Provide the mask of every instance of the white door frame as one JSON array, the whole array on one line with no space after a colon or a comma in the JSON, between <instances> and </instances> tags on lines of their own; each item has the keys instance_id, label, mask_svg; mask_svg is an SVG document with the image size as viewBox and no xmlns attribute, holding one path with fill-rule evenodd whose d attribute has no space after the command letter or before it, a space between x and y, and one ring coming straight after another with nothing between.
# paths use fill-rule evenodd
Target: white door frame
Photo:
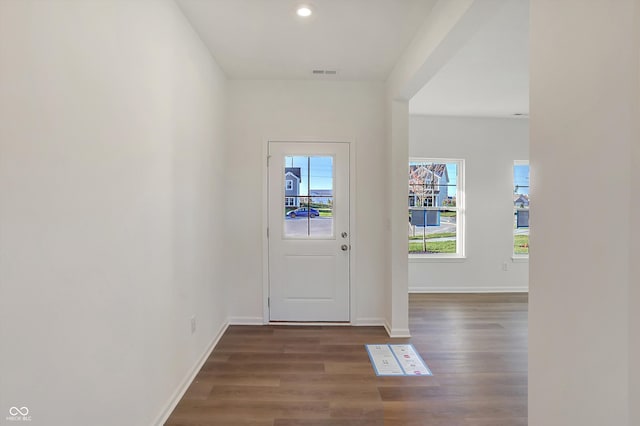
<instances>
[{"instance_id":1,"label":"white door frame","mask_svg":"<svg viewBox=\"0 0 640 426\"><path fill-rule=\"evenodd\" d=\"M269 292L269 244L267 233L269 223L268 208L268 152L269 142L304 143L346 143L349 147L349 175L350 179L349 190L349 202L350 206L349 221L349 226L351 237L350 242L351 246L350 255L350 319L349 323L335 323L336 325L354 325L357 317L357 287L355 261L357 254L357 230L355 194L356 186L356 163L355 159L356 145L355 140L339 139L309 139L299 138L293 139L289 138L283 139L278 138L274 139L266 139L263 144L262 160L262 213L262 249L263 289L262 305L263 309L262 324L269 324L269 308L268 304ZM333 325L333 323L319 323L323 325ZM288 324L279 322L276 324ZM311 323L300 323L306 325Z\"/></svg>"}]
</instances>

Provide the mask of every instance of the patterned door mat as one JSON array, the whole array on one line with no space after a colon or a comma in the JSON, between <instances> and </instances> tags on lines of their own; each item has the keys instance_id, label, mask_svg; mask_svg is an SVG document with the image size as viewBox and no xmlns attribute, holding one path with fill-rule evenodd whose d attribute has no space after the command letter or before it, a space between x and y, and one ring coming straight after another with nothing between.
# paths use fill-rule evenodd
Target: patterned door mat
<instances>
[{"instance_id":1,"label":"patterned door mat","mask_svg":"<svg viewBox=\"0 0 640 426\"><path fill-rule=\"evenodd\" d=\"M365 344L366 348L373 367L377 376L432 376L431 371L415 349L412 344Z\"/></svg>"}]
</instances>

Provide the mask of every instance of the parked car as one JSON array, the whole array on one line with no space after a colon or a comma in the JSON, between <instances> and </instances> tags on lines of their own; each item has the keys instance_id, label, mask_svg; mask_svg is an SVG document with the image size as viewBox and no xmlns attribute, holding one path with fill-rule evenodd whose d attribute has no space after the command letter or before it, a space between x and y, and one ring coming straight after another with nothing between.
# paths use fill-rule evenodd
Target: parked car
<instances>
[{"instance_id":1,"label":"parked car","mask_svg":"<svg viewBox=\"0 0 640 426\"><path fill-rule=\"evenodd\" d=\"M302 207L297 209L296 209L289 212L287 214L288 217L293 218L300 216L307 217L307 216L311 217L311 218L320 216L320 214L318 210L313 208Z\"/></svg>"}]
</instances>

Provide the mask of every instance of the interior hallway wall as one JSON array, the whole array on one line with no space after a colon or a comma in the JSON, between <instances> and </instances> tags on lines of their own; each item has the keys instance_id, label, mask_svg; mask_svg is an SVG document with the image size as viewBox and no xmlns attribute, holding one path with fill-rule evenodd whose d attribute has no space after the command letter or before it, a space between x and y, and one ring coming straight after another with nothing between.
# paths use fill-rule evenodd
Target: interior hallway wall
<instances>
[{"instance_id":1,"label":"interior hallway wall","mask_svg":"<svg viewBox=\"0 0 640 426\"><path fill-rule=\"evenodd\" d=\"M638 359L630 357L639 332L637 320L637 255L638 187L637 158L640 133L638 126L638 100L639 50L637 0L622 0L614 2L531 1L531 167L535 208L532 212L529 315L529 425L564 426L637 425L637 375L632 375Z\"/></svg>"},{"instance_id":2,"label":"interior hallway wall","mask_svg":"<svg viewBox=\"0 0 640 426\"><path fill-rule=\"evenodd\" d=\"M267 261L263 256L263 203L267 141L348 141L354 143L356 167L355 188L356 223L352 227L353 247L351 265L355 270L356 281L350 284L355 287L357 304L355 316L358 323L381 323L383 318L384 243L384 193L385 183L383 170L385 159L384 145L385 129L384 88L382 83L313 81L230 81L229 82L230 109L229 114L230 149L229 156L229 184L226 189L228 203L227 210L233 214L228 217L230 265L237 275L231 290L230 302L232 322L261 322L263 318L263 262Z\"/></svg>"},{"instance_id":3,"label":"interior hallway wall","mask_svg":"<svg viewBox=\"0 0 640 426\"><path fill-rule=\"evenodd\" d=\"M143 425L155 423L181 384L221 330L227 315L222 213L226 207L225 136L226 78L172 0L55 1L0 0L0 401L0 412L4 419L11 406L28 406L34 425ZM196 332L191 335L190 316L196 315Z\"/></svg>"},{"instance_id":4,"label":"interior hallway wall","mask_svg":"<svg viewBox=\"0 0 640 426\"><path fill-rule=\"evenodd\" d=\"M420 292L438 291L450 292L528 291L528 261L513 263L513 170L514 160L529 160L529 123L527 119L505 118L486 118L423 116L411 116L409 131L409 156L425 158L449 158L465 160L466 246L466 259L461 261L409 258L409 291ZM503 271L503 263L507 263L507 271Z\"/></svg>"},{"instance_id":5,"label":"interior hallway wall","mask_svg":"<svg viewBox=\"0 0 640 426\"><path fill-rule=\"evenodd\" d=\"M640 401L640 365L636 360L640 359L640 310L637 305L640 300L640 258L640 223L639 219L640 205L640 158L640 142L638 137L631 145L631 186L630 190L631 210L630 223L631 231L630 235L631 243L631 249L629 258L630 264L630 295L628 299L628 307L630 314L630 325L629 329L630 347L629 361L630 365L630 401ZM636 124L636 135L640 135L640 46L636 45L637 58L637 70L635 109L632 113ZM640 403L630 403L630 425L640 424ZM640 39L640 0L635 3L636 7L635 22L635 40Z\"/></svg>"}]
</instances>

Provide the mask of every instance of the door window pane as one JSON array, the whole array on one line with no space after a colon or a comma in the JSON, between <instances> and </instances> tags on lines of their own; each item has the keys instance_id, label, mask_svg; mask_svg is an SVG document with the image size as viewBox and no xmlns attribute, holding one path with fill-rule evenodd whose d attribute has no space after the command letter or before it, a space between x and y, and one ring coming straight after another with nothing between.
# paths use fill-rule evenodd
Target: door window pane
<instances>
[{"instance_id":1,"label":"door window pane","mask_svg":"<svg viewBox=\"0 0 640 426\"><path fill-rule=\"evenodd\" d=\"M330 156L286 156L284 171L284 237L300 239L309 238L334 238L334 231L333 211L334 207L334 158Z\"/></svg>"}]
</instances>

